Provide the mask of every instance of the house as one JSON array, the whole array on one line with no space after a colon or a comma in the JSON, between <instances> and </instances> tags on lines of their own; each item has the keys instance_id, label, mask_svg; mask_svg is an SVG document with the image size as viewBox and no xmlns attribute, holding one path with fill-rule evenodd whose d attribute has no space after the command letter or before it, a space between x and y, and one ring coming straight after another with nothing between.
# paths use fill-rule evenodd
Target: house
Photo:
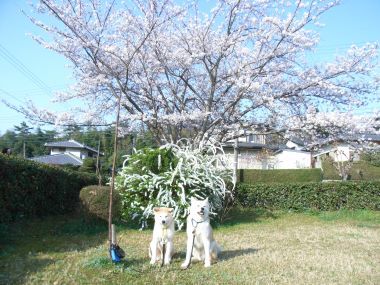
<instances>
[{"instance_id":1,"label":"house","mask_svg":"<svg viewBox=\"0 0 380 285\"><path fill-rule=\"evenodd\" d=\"M285 146L280 146L280 148L275 152L274 157L275 162L273 167L276 169L294 169L313 168L311 152L307 150L303 142L297 138L291 138L286 142Z\"/></svg>"},{"instance_id":2,"label":"house","mask_svg":"<svg viewBox=\"0 0 380 285\"><path fill-rule=\"evenodd\" d=\"M359 135L350 142L344 141L342 140L331 143L323 147L317 152L313 155L313 159L315 162L315 167L322 168L322 161L328 157L332 159L332 160L336 162L355 161L360 161L360 150L361 146L360 141L365 141L370 143L376 146L380 147L380 135L374 134L362 134L364 135Z\"/></svg>"},{"instance_id":3,"label":"house","mask_svg":"<svg viewBox=\"0 0 380 285\"><path fill-rule=\"evenodd\" d=\"M232 169L234 161L234 149L237 144L238 152L238 169L287 169L312 168L312 158L311 153L307 151L303 143L297 139L289 139L286 144L270 143L270 137L262 134L250 134L238 138L237 141L232 141L226 142L223 146L223 148L227 158L227 163Z\"/></svg>"},{"instance_id":4,"label":"house","mask_svg":"<svg viewBox=\"0 0 380 285\"><path fill-rule=\"evenodd\" d=\"M372 144L372 147L380 148L380 134L360 134L348 141L340 140L320 148L317 152L311 152L300 139L294 137L287 140L286 143L275 143L270 136L259 134L244 134L236 140L226 142L223 146L224 151L227 157L227 163L229 167L233 168L235 158L234 150L237 143L238 153L238 169L290 169L313 168L322 168L322 160L326 157L330 157L335 161L356 161L360 160L360 148L363 147L363 142Z\"/></svg>"},{"instance_id":5,"label":"house","mask_svg":"<svg viewBox=\"0 0 380 285\"><path fill-rule=\"evenodd\" d=\"M53 142L45 143L45 147L47 147L50 151L50 155L41 156L37 157L29 158L32 160L43 163L57 165L66 165L68 164L78 166L82 165L84 159L86 158L97 157L98 155L103 156L104 154L94 149L84 144L82 144L74 140L69 140L67 141Z\"/></svg>"}]
</instances>

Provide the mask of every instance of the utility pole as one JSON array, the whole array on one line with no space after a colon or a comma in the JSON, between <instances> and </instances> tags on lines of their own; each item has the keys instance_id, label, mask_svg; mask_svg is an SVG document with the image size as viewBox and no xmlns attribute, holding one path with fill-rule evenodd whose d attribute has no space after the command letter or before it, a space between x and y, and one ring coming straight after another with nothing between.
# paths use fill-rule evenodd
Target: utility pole
<instances>
[{"instance_id":1,"label":"utility pole","mask_svg":"<svg viewBox=\"0 0 380 285\"><path fill-rule=\"evenodd\" d=\"M26 149L25 140L23 143L23 157L25 160L26 156Z\"/></svg>"},{"instance_id":2,"label":"utility pole","mask_svg":"<svg viewBox=\"0 0 380 285\"><path fill-rule=\"evenodd\" d=\"M238 138L235 139L234 148L234 154L233 171L233 183L235 184L237 183L237 179L238 163Z\"/></svg>"},{"instance_id":3,"label":"utility pole","mask_svg":"<svg viewBox=\"0 0 380 285\"><path fill-rule=\"evenodd\" d=\"M133 150L136 146L136 138L137 134L133 134L132 137L132 145L131 154L133 154Z\"/></svg>"}]
</instances>

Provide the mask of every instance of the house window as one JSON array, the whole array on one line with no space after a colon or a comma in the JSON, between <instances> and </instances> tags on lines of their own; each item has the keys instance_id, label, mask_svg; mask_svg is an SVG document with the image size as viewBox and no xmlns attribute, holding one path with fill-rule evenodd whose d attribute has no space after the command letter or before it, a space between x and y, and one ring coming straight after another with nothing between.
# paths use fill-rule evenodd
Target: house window
<instances>
[{"instance_id":1,"label":"house window","mask_svg":"<svg viewBox=\"0 0 380 285\"><path fill-rule=\"evenodd\" d=\"M58 152L63 153L66 151L66 148L62 147L59 147L58 150Z\"/></svg>"}]
</instances>

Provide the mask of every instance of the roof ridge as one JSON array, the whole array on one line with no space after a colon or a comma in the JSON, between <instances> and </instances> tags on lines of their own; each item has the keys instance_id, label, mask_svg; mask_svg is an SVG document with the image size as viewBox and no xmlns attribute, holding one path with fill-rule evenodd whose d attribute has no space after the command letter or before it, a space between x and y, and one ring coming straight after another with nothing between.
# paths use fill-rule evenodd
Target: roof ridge
<instances>
[{"instance_id":1,"label":"roof ridge","mask_svg":"<svg viewBox=\"0 0 380 285\"><path fill-rule=\"evenodd\" d=\"M65 152L64 154L66 154L80 162L83 162L83 160L82 160L69 152Z\"/></svg>"}]
</instances>

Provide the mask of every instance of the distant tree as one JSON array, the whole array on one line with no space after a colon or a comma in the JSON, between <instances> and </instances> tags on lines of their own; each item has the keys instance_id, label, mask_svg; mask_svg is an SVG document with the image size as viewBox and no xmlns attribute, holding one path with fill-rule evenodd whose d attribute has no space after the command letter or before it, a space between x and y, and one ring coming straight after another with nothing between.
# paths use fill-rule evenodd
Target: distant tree
<instances>
[{"instance_id":1,"label":"distant tree","mask_svg":"<svg viewBox=\"0 0 380 285\"><path fill-rule=\"evenodd\" d=\"M83 160L83 164L79 167L79 171L93 173L95 173L96 169L96 159L92 158L86 158Z\"/></svg>"},{"instance_id":2,"label":"distant tree","mask_svg":"<svg viewBox=\"0 0 380 285\"><path fill-rule=\"evenodd\" d=\"M18 126L14 126L15 131L17 140L13 147L14 147L15 153L16 153L20 156L24 156L24 149L25 151L25 157L31 157L33 152L33 148L31 144L27 143L30 138L32 133L33 127L28 126L25 122L23 122Z\"/></svg>"},{"instance_id":3,"label":"distant tree","mask_svg":"<svg viewBox=\"0 0 380 285\"><path fill-rule=\"evenodd\" d=\"M67 126L63 129L63 138L68 139L79 140L80 142L81 133L83 128L75 124Z\"/></svg>"},{"instance_id":4,"label":"distant tree","mask_svg":"<svg viewBox=\"0 0 380 285\"><path fill-rule=\"evenodd\" d=\"M58 136L58 132L55 130L46 130L45 132L44 130L44 135L46 139L47 142L52 142L56 140Z\"/></svg>"},{"instance_id":5,"label":"distant tree","mask_svg":"<svg viewBox=\"0 0 380 285\"><path fill-rule=\"evenodd\" d=\"M20 138L24 138L31 134L31 130L33 130L33 127L29 127L26 122L22 122L19 126L14 126L15 132L17 133Z\"/></svg>"},{"instance_id":6,"label":"distant tree","mask_svg":"<svg viewBox=\"0 0 380 285\"><path fill-rule=\"evenodd\" d=\"M137 134L133 137L133 144L136 149L147 148L152 148L160 146L154 138L154 134L152 132L148 131L142 131L141 133Z\"/></svg>"},{"instance_id":7,"label":"distant tree","mask_svg":"<svg viewBox=\"0 0 380 285\"><path fill-rule=\"evenodd\" d=\"M36 131L28 137L28 145L31 145L33 149L32 150L32 156L36 156L48 154L48 150L47 149L44 145L48 140L48 139L44 131L39 127L37 127Z\"/></svg>"}]
</instances>

